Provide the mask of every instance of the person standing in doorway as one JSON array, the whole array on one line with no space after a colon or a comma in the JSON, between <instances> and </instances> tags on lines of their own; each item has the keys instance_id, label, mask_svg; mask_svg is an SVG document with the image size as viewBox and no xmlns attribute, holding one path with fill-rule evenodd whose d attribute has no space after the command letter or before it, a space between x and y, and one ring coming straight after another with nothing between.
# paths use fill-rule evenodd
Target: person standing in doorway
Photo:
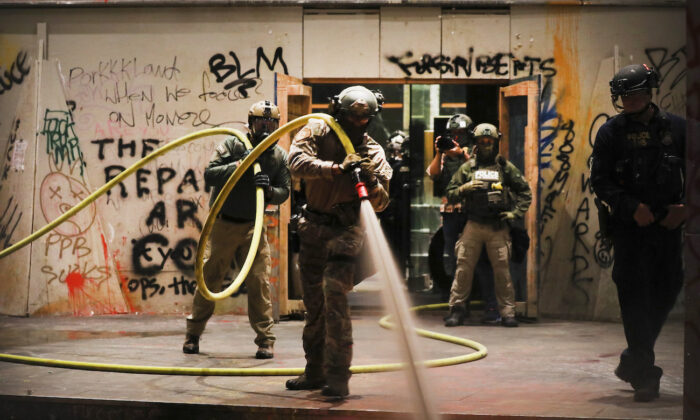
<instances>
[{"instance_id":1,"label":"person standing in doorway","mask_svg":"<svg viewBox=\"0 0 700 420\"><path fill-rule=\"evenodd\" d=\"M445 272L449 279L454 283L456 263L455 245L464 228L467 221L467 214L461 202L449 203L446 194L446 190L453 176L461 166L471 158L470 152L474 146L471 130L473 123L472 119L464 114L456 114L450 117L446 125L446 135L435 138L435 155L426 172L435 183L435 190L442 194L440 210L444 240L443 260ZM481 321L487 324L500 321L494 289L492 274L487 267L478 271L480 284L485 305L484 314ZM469 296L464 304L466 318L469 313ZM475 251L481 256L482 249ZM480 258L479 268L484 264Z\"/></svg>"},{"instance_id":2,"label":"person standing in doorway","mask_svg":"<svg viewBox=\"0 0 700 420\"><path fill-rule=\"evenodd\" d=\"M510 223L523 217L530 205L532 197L529 185L520 172L513 164L498 154L501 134L493 124L483 123L476 126L473 133L476 143L476 158L463 164L453 177L447 188L447 197L450 203L462 202L468 216L468 221L456 245L457 265L455 277L451 290L449 302L450 311L445 326L454 326L463 324L465 313L464 303L471 290L475 267L482 249L484 245L494 273L495 290L503 327L517 327L518 323L515 317L514 290L511 278L509 261L511 257Z\"/></svg>"}]
</instances>

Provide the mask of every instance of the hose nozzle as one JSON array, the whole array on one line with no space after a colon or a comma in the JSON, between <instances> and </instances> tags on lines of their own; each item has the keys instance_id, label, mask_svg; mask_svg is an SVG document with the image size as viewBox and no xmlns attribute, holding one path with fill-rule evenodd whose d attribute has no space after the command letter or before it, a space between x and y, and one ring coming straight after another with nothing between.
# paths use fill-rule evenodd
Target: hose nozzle
<instances>
[{"instance_id":1,"label":"hose nozzle","mask_svg":"<svg viewBox=\"0 0 700 420\"><path fill-rule=\"evenodd\" d=\"M355 186L357 192L360 200L365 200L369 198L366 186L364 182L362 181L360 176L361 172L361 168L358 166L352 170L352 176Z\"/></svg>"}]
</instances>

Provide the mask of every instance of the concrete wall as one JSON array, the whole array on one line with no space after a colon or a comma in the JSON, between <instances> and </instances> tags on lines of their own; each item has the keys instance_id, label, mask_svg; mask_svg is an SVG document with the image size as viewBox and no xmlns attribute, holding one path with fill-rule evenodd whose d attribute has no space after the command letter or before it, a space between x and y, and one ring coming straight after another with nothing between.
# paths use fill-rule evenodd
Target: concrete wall
<instances>
[{"instance_id":1,"label":"concrete wall","mask_svg":"<svg viewBox=\"0 0 700 420\"><path fill-rule=\"evenodd\" d=\"M5 10L0 19L0 65L5 71L15 65L16 82L3 84L0 100L0 157L9 169L0 183L0 244L13 243L43 225L80 197L102 185L109 174L136 161L145 153L187 133L217 125L241 128L251 102L274 96L274 71L307 78L512 79L541 74L540 136L541 204L540 241L540 313L582 318L613 319L618 317L615 290L610 280L611 251L602 245L588 182L587 163L596 129L612 111L607 84L614 71L615 50L619 66L642 60L658 67L663 81L658 102L669 111L684 114L685 101L684 10L679 8L513 7L509 10L454 11L435 8L388 7L364 11L305 11L300 7L250 8L134 8ZM0 313L47 313L186 312L194 291L193 247L209 208L201 174L218 139L202 140L160 159L100 200L87 212L1 263ZM37 22L46 22L48 60L38 64ZM23 168L14 157L19 136L27 143ZM234 297L219 310L243 311L246 303ZM67 123L73 131L51 131L51 121ZM58 201L56 187L72 192ZM34 81L39 84L39 99L33 98ZM53 60L60 62L60 75Z\"/></svg>"}]
</instances>

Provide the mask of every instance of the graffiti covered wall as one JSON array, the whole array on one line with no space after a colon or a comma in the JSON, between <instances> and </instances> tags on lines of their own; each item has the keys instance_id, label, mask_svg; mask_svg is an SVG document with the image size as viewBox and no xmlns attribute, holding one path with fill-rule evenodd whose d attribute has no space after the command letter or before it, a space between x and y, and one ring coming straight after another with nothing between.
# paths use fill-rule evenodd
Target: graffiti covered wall
<instances>
[{"instance_id":1,"label":"graffiti covered wall","mask_svg":"<svg viewBox=\"0 0 700 420\"><path fill-rule=\"evenodd\" d=\"M222 126L245 130L248 109L255 100L274 99L274 72L301 76L301 35L296 24L282 22L301 20L300 9L274 8L274 14L281 22L267 24L271 9L241 9L231 10L200 9L193 15L185 9L130 10L126 9L85 10L78 14L55 10L49 14L49 60L43 62L41 91L38 103L36 173L25 171L24 186L33 182L35 194L23 197L34 211L33 231L51 221L125 169L154 150L182 136L203 129ZM149 163L79 214L32 244L31 264L19 264L15 254L11 265L30 267L31 274L10 277L30 292L25 309L0 308L3 313L70 313L78 315L132 312L188 312L196 285L193 269L196 245L210 205L202 174L221 138L210 137L192 142ZM216 306L219 311L245 313L245 296L232 298ZM31 30L40 19L38 11L18 11L14 18ZM11 75L19 80L24 69L19 63ZM231 283L238 269L233 267L226 282ZM31 232L30 228L21 236L14 231L12 242ZM2 224L17 223L15 215ZM2 89L15 88L7 81ZM109 14L109 25L102 23Z\"/></svg>"},{"instance_id":2,"label":"graffiti covered wall","mask_svg":"<svg viewBox=\"0 0 700 420\"><path fill-rule=\"evenodd\" d=\"M685 51L684 14L682 9L629 9L550 7L513 9L511 21L512 44L521 45L520 53L530 56L551 55L556 73L549 76L544 73L540 102L540 221L539 308L542 314L590 319L615 319L619 317L616 289L611 279L611 268L615 252L601 236L589 178L588 165L597 130L615 112L610 101L608 83L614 73L615 52L617 47L619 67L644 61L657 68L660 74L660 88L654 99L664 110L685 116Z\"/></svg>"},{"instance_id":3,"label":"graffiti covered wall","mask_svg":"<svg viewBox=\"0 0 700 420\"><path fill-rule=\"evenodd\" d=\"M42 72L61 76L43 91L65 99L66 106L34 104L38 112L24 137L37 139L26 150L39 170L11 171L18 192L30 182L33 193L12 194L0 183L0 239L12 242L41 226L65 208L153 150L187 133L217 125L242 129L247 109L254 101L275 96L273 72L316 78L340 77L472 80L511 80L541 74L539 129L540 206L538 210L540 243L538 308L541 314L590 319L616 319L619 315L610 272L614 251L601 239L588 176L588 163L597 128L613 114L607 83L618 66L644 61L660 70L661 86L655 101L668 111L684 115L686 58L683 8L528 6L513 5L509 10L471 12L436 8L388 7L360 12L305 11L302 7L279 8L87 9L74 13L60 9L11 11L0 17L0 64L7 73L0 72L0 157L5 165L12 165L17 135L10 130L19 100L19 88L31 81L31 60L36 60L37 38L20 34L33 33L37 22L48 21L48 61L43 61ZM38 313L187 312L194 291L193 250L209 206L202 175L218 138L195 142L144 167L79 216L31 247L31 265L28 251L0 264L16 271L11 281L3 279L0 290L24 290L24 305L14 305L0 297L0 313ZM220 310L243 311L246 305L234 297Z\"/></svg>"}]
</instances>

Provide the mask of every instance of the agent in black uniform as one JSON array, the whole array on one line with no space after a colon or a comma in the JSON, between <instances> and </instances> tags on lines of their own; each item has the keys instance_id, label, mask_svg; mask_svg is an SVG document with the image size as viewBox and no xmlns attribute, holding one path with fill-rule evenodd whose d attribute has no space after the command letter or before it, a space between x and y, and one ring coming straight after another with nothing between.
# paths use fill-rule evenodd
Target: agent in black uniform
<instances>
[{"instance_id":1,"label":"agent in black uniform","mask_svg":"<svg viewBox=\"0 0 700 420\"><path fill-rule=\"evenodd\" d=\"M663 371L655 364L654 345L662 327L682 287L682 225L686 216L684 200L685 158L685 119L661 110L651 102L651 89L658 86L658 75L651 67L637 64L625 67L616 74L610 83L613 103L622 112L605 123L597 133L591 162L591 180L601 221L601 231L613 240L615 259L612 276L617 288L625 334L628 346L622 353L615 374L621 379L631 384L635 391L634 401L650 401L659 396L659 384ZM621 98L621 108L616 102Z\"/></svg>"}]
</instances>

